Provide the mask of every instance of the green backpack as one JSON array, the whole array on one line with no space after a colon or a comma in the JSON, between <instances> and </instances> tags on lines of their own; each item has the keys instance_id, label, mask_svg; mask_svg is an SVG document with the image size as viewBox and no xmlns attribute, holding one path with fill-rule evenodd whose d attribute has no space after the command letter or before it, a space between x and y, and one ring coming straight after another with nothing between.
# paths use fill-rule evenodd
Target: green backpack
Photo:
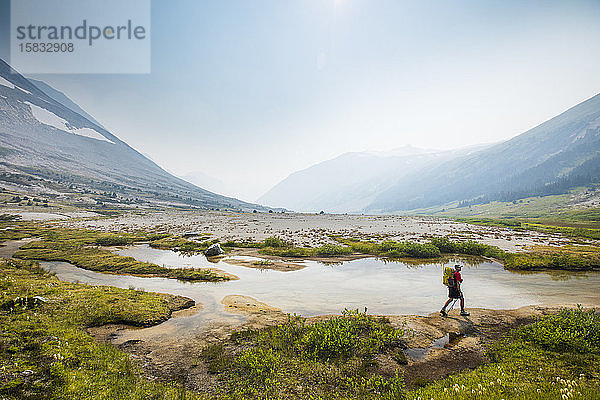
<instances>
[{"instance_id":1,"label":"green backpack","mask_svg":"<svg viewBox=\"0 0 600 400\"><path fill-rule=\"evenodd\" d=\"M454 269L451 267L445 267L443 271L443 284L448 287L455 287L456 285L454 274Z\"/></svg>"}]
</instances>

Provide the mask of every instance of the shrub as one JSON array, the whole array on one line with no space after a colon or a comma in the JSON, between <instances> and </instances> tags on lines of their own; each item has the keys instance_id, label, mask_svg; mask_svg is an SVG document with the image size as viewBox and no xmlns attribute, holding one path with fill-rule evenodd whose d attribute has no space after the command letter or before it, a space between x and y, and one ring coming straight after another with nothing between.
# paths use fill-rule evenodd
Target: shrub
<instances>
[{"instance_id":1,"label":"shrub","mask_svg":"<svg viewBox=\"0 0 600 400\"><path fill-rule=\"evenodd\" d=\"M133 239L129 237L118 235L114 235L107 235L101 236L95 240L97 245L104 246L123 246L128 245L133 243Z\"/></svg>"},{"instance_id":2,"label":"shrub","mask_svg":"<svg viewBox=\"0 0 600 400\"><path fill-rule=\"evenodd\" d=\"M591 353L600 354L600 315L596 313L595 309L585 311L580 306L576 309L564 309L559 313L544 318L532 324L522 327L517 330L517 337L523 340L541 347L547 350L559 352L564 352Z\"/></svg>"},{"instance_id":3,"label":"shrub","mask_svg":"<svg viewBox=\"0 0 600 400\"><path fill-rule=\"evenodd\" d=\"M276 236L272 236L265 239L264 239L262 243L263 247L271 247L278 248L285 247L288 245L280 238Z\"/></svg>"}]
</instances>

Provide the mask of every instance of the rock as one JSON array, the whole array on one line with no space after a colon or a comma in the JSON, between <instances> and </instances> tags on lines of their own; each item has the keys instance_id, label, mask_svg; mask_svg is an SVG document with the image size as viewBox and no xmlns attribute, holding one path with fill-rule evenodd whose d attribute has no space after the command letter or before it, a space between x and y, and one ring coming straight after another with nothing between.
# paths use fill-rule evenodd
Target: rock
<instances>
[{"instance_id":1,"label":"rock","mask_svg":"<svg viewBox=\"0 0 600 400\"><path fill-rule=\"evenodd\" d=\"M204 252L205 256L210 257L219 255L224 253L224 252L219 243L216 243L212 245Z\"/></svg>"}]
</instances>

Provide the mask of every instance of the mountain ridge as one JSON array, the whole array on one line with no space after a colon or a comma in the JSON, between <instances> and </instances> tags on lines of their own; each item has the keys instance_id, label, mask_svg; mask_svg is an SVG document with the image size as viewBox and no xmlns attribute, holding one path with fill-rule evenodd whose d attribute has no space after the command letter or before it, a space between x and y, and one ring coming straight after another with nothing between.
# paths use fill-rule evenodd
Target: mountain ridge
<instances>
[{"instance_id":1,"label":"mountain ridge","mask_svg":"<svg viewBox=\"0 0 600 400\"><path fill-rule=\"evenodd\" d=\"M3 183L40 192L45 185L48 192L66 192L75 188L77 193L85 195L91 206L117 202L130 206L172 205L205 209L222 209L250 211L255 209L268 212L269 208L207 191L169 173L97 123L90 120L58 101L0 60L0 152L4 155L0 167Z\"/></svg>"}]
</instances>

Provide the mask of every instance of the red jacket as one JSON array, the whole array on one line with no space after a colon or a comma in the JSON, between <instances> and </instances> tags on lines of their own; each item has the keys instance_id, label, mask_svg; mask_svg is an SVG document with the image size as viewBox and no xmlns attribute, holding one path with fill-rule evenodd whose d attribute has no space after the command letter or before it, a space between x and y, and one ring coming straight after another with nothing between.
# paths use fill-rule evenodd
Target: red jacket
<instances>
[{"instance_id":1,"label":"red jacket","mask_svg":"<svg viewBox=\"0 0 600 400\"><path fill-rule=\"evenodd\" d=\"M462 277L459 271L454 271L455 286L458 288L460 287L460 283L462 283Z\"/></svg>"}]
</instances>

